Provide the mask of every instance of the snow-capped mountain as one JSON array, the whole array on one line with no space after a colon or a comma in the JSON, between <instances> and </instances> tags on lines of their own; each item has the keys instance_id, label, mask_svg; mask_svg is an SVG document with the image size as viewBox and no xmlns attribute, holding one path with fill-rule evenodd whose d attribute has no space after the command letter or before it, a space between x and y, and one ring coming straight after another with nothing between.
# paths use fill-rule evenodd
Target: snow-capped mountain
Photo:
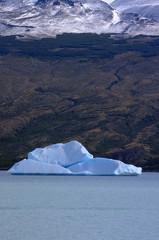
<instances>
[{"instance_id":1,"label":"snow-capped mountain","mask_svg":"<svg viewBox=\"0 0 159 240\"><path fill-rule=\"evenodd\" d=\"M144 17L158 21L159 21L159 0L151 0L153 1L145 0L133 0L129 1L125 0L115 0L111 5L119 11L125 13L132 13L137 14L143 17Z\"/></svg>"},{"instance_id":2,"label":"snow-capped mountain","mask_svg":"<svg viewBox=\"0 0 159 240\"><path fill-rule=\"evenodd\" d=\"M26 37L36 37L38 38L50 36L54 37L58 34L61 34L65 32L70 33L83 33L87 32L94 33L118 33L141 34L150 34L154 35L159 34L158 23L155 18L150 18L144 14L141 14L134 11L125 11L126 7L123 6L134 7L133 3L136 4L137 0L126 1L117 0L112 3L112 7L106 0L0 0L0 35L22 35ZM128 1L132 4L127 4ZM144 3L148 1L143 0ZM111 0L108 0L110 4Z\"/></svg>"}]
</instances>

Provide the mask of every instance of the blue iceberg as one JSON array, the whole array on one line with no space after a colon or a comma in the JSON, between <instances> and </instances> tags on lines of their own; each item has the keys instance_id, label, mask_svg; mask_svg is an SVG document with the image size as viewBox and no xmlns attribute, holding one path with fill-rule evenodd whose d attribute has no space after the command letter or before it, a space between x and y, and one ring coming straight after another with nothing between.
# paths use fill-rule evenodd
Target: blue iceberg
<instances>
[{"instance_id":1,"label":"blue iceberg","mask_svg":"<svg viewBox=\"0 0 159 240\"><path fill-rule=\"evenodd\" d=\"M9 173L14 174L44 174L49 175L53 174L78 175L117 175L115 176L124 175L122 176L129 175L140 175L142 172L142 168L129 164L126 164L120 161L106 158L93 158L93 157L82 144L77 141L72 141L64 144L60 143L51 145L44 148L37 148L28 154L28 159L24 159L17 163L13 165L13 167L9 169Z\"/></svg>"}]
</instances>

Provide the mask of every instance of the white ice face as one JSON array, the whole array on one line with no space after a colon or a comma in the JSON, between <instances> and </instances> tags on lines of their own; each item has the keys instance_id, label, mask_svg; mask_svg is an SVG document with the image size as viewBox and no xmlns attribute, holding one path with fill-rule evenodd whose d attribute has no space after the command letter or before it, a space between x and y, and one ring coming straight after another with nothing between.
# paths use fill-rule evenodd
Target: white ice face
<instances>
[{"instance_id":1,"label":"white ice face","mask_svg":"<svg viewBox=\"0 0 159 240\"><path fill-rule=\"evenodd\" d=\"M65 144L60 143L58 144L51 145L47 147L43 148L38 148L28 154L28 159L32 159L36 161L41 162L52 164L61 165L59 166L67 167L74 164L78 162L82 162L87 160L93 158L93 155L92 155L86 150L84 146L78 142L76 141L72 141Z\"/></svg>"},{"instance_id":2,"label":"white ice face","mask_svg":"<svg viewBox=\"0 0 159 240\"><path fill-rule=\"evenodd\" d=\"M49 146L42 149L38 148L28 154L28 160L24 159L14 165L9 171L12 174L69 174L78 175L76 174L85 175L140 175L142 170L142 169L129 164L125 164L121 161L104 158L93 158L93 155L90 154L83 145L76 141L72 141L65 144L60 143Z\"/></svg>"}]
</instances>

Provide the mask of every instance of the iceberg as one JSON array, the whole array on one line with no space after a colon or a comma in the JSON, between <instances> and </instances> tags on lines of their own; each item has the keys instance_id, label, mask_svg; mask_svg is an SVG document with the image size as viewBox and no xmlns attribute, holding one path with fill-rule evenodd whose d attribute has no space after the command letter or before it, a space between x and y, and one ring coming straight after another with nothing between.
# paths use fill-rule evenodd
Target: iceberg
<instances>
[{"instance_id":1,"label":"iceberg","mask_svg":"<svg viewBox=\"0 0 159 240\"><path fill-rule=\"evenodd\" d=\"M77 141L72 141L64 144L60 143L51 145L44 148L37 148L28 154L28 159L24 159L16 163L9 169L9 173L14 174L37 174L52 175L56 174L63 175L106 175L117 176L136 175L140 175L142 172L142 168L129 164L126 164L120 161L106 158L93 158L93 155L89 153L85 147Z\"/></svg>"}]
</instances>

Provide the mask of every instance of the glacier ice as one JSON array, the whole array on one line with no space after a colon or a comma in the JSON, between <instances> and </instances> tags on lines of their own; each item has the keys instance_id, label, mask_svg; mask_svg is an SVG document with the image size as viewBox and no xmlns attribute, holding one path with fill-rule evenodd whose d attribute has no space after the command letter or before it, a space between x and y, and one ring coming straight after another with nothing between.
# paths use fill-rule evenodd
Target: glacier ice
<instances>
[{"instance_id":1,"label":"glacier ice","mask_svg":"<svg viewBox=\"0 0 159 240\"><path fill-rule=\"evenodd\" d=\"M44 148L38 148L34 150L28 154L28 159L24 159L17 163L13 165L13 167L9 169L9 173L14 174L53 174L82 175L140 175L142 171L141 167L136 167L130 164L126 164L120 161L106 158L93 158L93 155L90 154L82 144L77 141L72 141L64 144L60 143L48 146Z\"/></svg>"}]
</instances>

